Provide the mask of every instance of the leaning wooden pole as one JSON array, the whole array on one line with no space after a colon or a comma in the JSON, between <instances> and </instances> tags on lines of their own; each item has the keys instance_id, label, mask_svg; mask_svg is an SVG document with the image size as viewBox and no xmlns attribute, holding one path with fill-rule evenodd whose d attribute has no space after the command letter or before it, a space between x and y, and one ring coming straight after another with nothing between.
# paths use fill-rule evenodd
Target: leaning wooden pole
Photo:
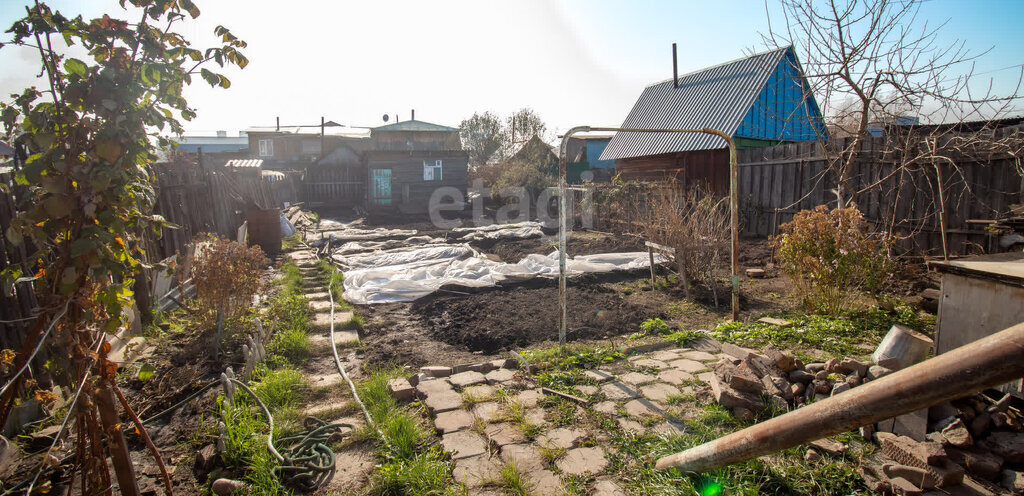
<instances>
[{"instance_id":1,"label":"leaning wooden pole","mask_svg":"<svg viewBox=\"0 0 1024 496\"><path fill-rule=\"evenodd\" d=\"M774 452L965 396L1024 376L1024 322L918 364L845 392L685 451L662 458L655 464L658 469L676 468L686 472L704 472Z\"/></svg>"}]
</instances>

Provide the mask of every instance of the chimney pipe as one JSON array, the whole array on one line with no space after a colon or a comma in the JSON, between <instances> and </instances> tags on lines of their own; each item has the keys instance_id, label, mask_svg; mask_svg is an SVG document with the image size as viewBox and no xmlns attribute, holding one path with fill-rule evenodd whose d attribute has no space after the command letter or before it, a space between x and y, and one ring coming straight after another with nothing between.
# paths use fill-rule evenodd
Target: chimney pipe
<instances>
[{"instance_id":1,"label":"chimney pipe","mask_svg":"<svg viewBox=\"0 0 1024 496\"><path fill-rule=\"evenodd\" d=\"M415 109L412 109L411 112L411 119L409 120L415 120Z\"/></svg>"},{"instance_id":2,"label":"chimney pipe","mask_svg":"<svg viewBox=\"0 0 1024 496\"><path fill-rule=\"evenodd\" d=\"M276 118L276 131L280 131L280 120L279 116L277 117Z\"/></svg>"},{"instance_id":3,"label":"chimney pipe","mask_svg":"<svg viewBox=\"0 0 1024 496\"><path fill-rule=\"evenodd\" d=\"M677 44L673 42L672 47L672 55L673 77L673 87L678 89L678 78L677 55Z\"/></svg>"}]
</instances>

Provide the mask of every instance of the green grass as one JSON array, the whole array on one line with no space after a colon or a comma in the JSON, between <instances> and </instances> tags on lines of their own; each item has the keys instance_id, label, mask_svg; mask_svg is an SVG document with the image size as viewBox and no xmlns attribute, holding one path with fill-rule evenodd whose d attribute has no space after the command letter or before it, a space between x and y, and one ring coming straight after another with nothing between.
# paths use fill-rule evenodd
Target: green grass
<instances>
[{"instance_id":1,"label":"green grass","mask_svg":"<svg viewBox=\"0 0 1024 496\"><path fill-rule=\"evenodd\" d=\"M516 464L514 460L510 460L502 465L499 470L494 481L488 481L487 485L495 486L501 489L506 495L525 496L532 494L532 486Z\"/></svg>"},{"instance_id":2,"label":"green grass","mask_svg":"<svg viewBox=\"0 0 1024 496\"><path fill-rule=\"evenodd\" d=\"M254 376L254 381L251 387L256 394L272 411L282 408L294 406L300 394L308 389L308 384L300 371L289 368L259 370Z\"/></svg>"},{"instance_id":3,"label":"green grass","mask_svg":"<svg viewBox=\"0 0 1024 496\"><path fill-rule=\"evenodd\" d=\"M602 423L603 430L611 435L613 450L609 450L610 472L630 474L625 480L628 489L637 494L710 495L807 494L866 494L866 489L856 471L858 458L864 452L856 449L845 457L836 459L825 457L817 463L808 463L803 460L804 447L796 447L764 457L735 464L704 474L686 474L674 469L662 471L654 470L654 463L660 458L704 443L745 427L750 424L734 418L728 410L716 404L710 404L702 408L694 418L684 420L683 434L663 438L655 434L627 435L613 422ZM843 440L851 443L854 439L850 437Z\"/></svg>"},{"instance_id":4,"label":"green grass","mask_svg":"<svg viewBox=\"0 0 1024 496\"><path fill-rule=\"evenodd\" d=\"M892 313L876 308L851 312L838 316L794 314L780 316L794 324L783 327L757 322L733 322L721 324L710 332L710 336L718 340L753 347L761 347L771 344L777 346L820 350L837 356L866 354L867 350L856 345L861 344L876 345L894 324L900 324L930 335L934 327L934 317L921 315L908 306L902 305Z\"/></svg>"},{"instance_id":5,"label":"green grass","mask_svg":"<svg viewBox=\"0 0 1024 496\"><path fill-rule=\"evenodd\" d=\"M328 284L330 291L339 310L351 310L352 306L341 297L344 291L343 283L344 281L344 275L334 264L329 261L324 259L320 259L317 266L319 271Z\"/></svg>"},{"instance_id":6,"label":"green grass","mask_svg":"<svg viewBox=\"0 0 1024 496\"><path fill-rule=\"evenodd\" d=\"M463 488L452 480L452 465L438 445L428 446L429 437L418 417L406 407L398 403L391 395L387 384L388 380L401 375L401 368L373 370L368 379L357 385L357 390L370 415L383 433L384 439L380 439L375 431L367 431L366 435L378 438L377 453L382 462L371 478L370 495L435 495L458 494Z\"/></svg>"},{"instance_id":7,"label":"green grass","mask_svg":"<svg viewBox=\"0 0 1024 496\"><path fill-rule=\"evenodd\" d=\"M309 304L302 291L302 276L298 268L293 262L289 261L282 266L282 277L277 281L280 285L279 291L270 301L268 316L276 322L273 336L267 346L269 354L282 356L294 363L298 364L309 356L311 346L308 338L309 322Z\"/></svg>"},{"instance_id":8,"label":"green grass","mask_svg":"<svg viewBox=\"0 0 1024 496\"><path fill-rule=\"evenodd\" d=\"M282 241L282 248L284 251L288 251L296 249L300 247L302 243L302 234L297 233L290 236L284 237Z\"/></svg>"}]
</instances>

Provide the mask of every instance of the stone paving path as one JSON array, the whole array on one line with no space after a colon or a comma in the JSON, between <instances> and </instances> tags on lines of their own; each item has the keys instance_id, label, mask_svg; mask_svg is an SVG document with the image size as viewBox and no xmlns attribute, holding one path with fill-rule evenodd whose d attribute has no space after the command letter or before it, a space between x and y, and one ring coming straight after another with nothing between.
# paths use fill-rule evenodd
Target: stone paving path
<instances>
[{"instance_id":1,"label":"stone paving path","mask_svg":"<svg viewBox=\"0 0 1024 496\"><path fill-rule=\"evenodd\" d=\"M401 399L420 398L429 411L443 447L453 455L455 479L466 485L470 494L496 494L495 483L502 465L511 461L533 488L532 493L540 496L565 494L567 478L577 476L589 481L588 495L625 495L619 482L608 471L611 451L608 434L577 420L583 418L583 406L578 406L569 418L559 409L557 396L545 393L524 377L514 361L499 361L459 367L424 367L412 385L403 378L392 382L392 393ZM720 353L684 348L676 348L644 353L584 373L585 383L564 391L585 401L594 410L616 421L625 432L636 434L651 432L667 435L679 433L683 427L676 419L686 418L696 390L704 385L698 376L708 371L711 363L723 357Z\"/></svg>"}]
</instances>

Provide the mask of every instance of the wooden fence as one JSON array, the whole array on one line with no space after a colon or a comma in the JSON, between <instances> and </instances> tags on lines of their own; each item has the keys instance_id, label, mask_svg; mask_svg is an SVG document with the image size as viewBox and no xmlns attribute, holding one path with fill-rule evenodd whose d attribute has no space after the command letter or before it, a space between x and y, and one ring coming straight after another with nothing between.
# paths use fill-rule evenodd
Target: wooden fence
<instances>
[{"instance_id":1,"label":"wooden fence","mask_svg":"<svg viewBox=\"0 0 1024 496\"><path fill-rule=\"evenodd\" d=\"M817 144L796 144L757 149L743 150L739 153L739 187L742 233L749 236L769 236L775 234L781 224L789 222L797 211L836 203L836 180ZM897 252L925 255L942 255L939 177L933 165L902 168L878 151L879 142L872 140L865 143L864 153L852 170L852 184L855 189L868 189L855 201L864 215L880 231L891 232L901 240L897 244ZM1024 186L1017 162L1007 157L984 162L963 160L955 165L940 163L948 249L952 256L993 250L997 240L971 219L992 219L1001 213L1005 214L1010 204L1021 202Z\"/></svg>"},{"instance_id":2,"label":"wooden fence","mask_svg":"<svg viewBox=\"0 0 1024 496\"><path fill-rule=\"evenodd\" d=\"M218 234L234 238L245 217L245 210L250 207L270 208L281 206L275 191L296 190L290 177L273 185L257 176L247 176L223 170L215 171L165 164L154 167L157 201L153 211L180 227L176 229L164 229L160 237L150 237L144 241L150 262L156 262L183 250L196 234L205 232ZM30 282L23 282L5 287L0 295L0 349L20 350L24 334L38 305ZM0 183L7 185L11 193L0 191L0 271L12 265L20 265L27 276L35 271L27 263L27 256L33 249L25 245L14 245L7 240L6 232L24 199L25 188L14 186L12 174L0 174ZM47 359L44 351L36 361Z\"/></svg>"}]
</instances>

